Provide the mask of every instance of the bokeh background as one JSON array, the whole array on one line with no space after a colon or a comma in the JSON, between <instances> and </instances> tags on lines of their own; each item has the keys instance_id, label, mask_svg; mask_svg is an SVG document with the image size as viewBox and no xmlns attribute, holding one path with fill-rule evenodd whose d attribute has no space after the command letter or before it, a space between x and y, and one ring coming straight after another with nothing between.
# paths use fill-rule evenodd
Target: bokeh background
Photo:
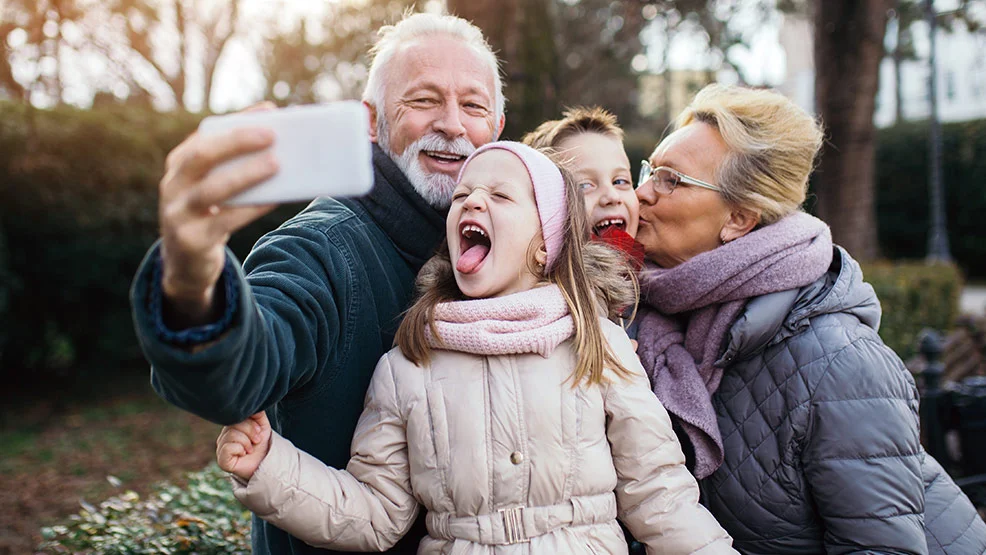
<instances>
[{"instance_id":1,"label":"bokeh background","mask_svg":"<svg viewBox=\"0 0 986 555\"><path fill-rule=\"evenodd\" d=\"M210 461L216 426L166 406L150 393L147 370L131 329L127 291L136 266L157 235L157 190L166 154L208 114L236 111L265 98L283 106L359 98L366 75L366 52L380 26L394 22L408 10L455 12L480 26L501 58L508 102L505 138L515 139L569 106L599 104L616 113L627 132L626 148L633 163L649 155L675 116L702 86L714 82L776 88L822 119L828 136L806 208L829 222L836 240L861 260L885 307L882 335L918 373L927 366L916 341L920 330L930 326L949 336L953 355L946 371L953 382L982 373L986 266L986 0L747 0L616 1L596 0L321 0L0 0L0 454L0 506L9 507L0 525L0 554L41 551L154 552L153 540L110 529L130 510L145 516L121 528L139 529L172 551L233 552L245 545L242 514L230 505L218 474L194 474ZM301 205L287 205L235 235L230 246L242 257L259 236L295 213ZM159 480L175 487L160 502ZM193 515L208 505L216 521Z\"/></svg>"}]
</instances>

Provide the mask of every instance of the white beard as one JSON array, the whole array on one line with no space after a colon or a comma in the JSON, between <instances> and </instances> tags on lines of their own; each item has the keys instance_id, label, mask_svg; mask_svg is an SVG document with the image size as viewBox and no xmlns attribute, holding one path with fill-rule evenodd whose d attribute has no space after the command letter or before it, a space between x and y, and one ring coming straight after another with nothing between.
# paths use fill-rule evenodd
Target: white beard
<instances>
[{"instance_id":1,"label":"white beard","mask_svg":"<svg viewBox=\"0 0 986 555\"><path fill-rule=\"evenodd\" d=\"M405 175L418 194L430 205L443 211L450 206L452 193L456 184L456 178L439 172L427 173L420 163L419 154L423 151L442 151L468 157L476 148L464 136L450 141L439 133L429 133L407 146L402 154L398 155L391 150L389 142L389 127L384 118L378 118L377 135L378 144L392 159Z\"/></svg>"}]
</instances>

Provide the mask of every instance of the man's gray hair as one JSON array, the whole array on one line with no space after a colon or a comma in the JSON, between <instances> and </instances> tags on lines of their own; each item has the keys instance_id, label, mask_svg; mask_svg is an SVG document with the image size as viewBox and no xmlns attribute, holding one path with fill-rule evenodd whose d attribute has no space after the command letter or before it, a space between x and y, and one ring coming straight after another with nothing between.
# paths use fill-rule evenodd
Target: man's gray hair
<instances>
[{"instance_id":1,"label":"man's gray hair","mask_svg":"<svg viewBox=\"0 0 986 555\"><path fill-rule=\"evenodd\" d=\"M405 16L398 24L381 27L378 33L379 38L371 50L372 61L362 99L379 110L378 118L385 118L384 103L388 69L395 54L402 45L422 37L433 36L444 36L460 40L486 62L493 74L495 94L494 103L494 125L498 125L504 110L503 86L497 58L478 27L463 19L455 16L426 13L417 13Z\"/></svg>"}]
</instances>

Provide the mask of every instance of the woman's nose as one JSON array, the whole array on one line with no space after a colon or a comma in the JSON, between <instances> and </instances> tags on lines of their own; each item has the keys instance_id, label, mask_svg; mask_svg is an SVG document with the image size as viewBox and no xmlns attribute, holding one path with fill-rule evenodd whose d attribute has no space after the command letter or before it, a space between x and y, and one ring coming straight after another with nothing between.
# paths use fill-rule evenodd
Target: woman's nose
<instances>
[{"instance_id":1,"label":"woman's nose","mask_svg":"<svg viewBox=\"0 0 986 555\"><path fill-rule=\"evenodd\" d=\"M635 191L636 196L640 204L654 205L657 201L658 195L649 179L648 181L641 183Z\"/></svg>"}]
</instances>

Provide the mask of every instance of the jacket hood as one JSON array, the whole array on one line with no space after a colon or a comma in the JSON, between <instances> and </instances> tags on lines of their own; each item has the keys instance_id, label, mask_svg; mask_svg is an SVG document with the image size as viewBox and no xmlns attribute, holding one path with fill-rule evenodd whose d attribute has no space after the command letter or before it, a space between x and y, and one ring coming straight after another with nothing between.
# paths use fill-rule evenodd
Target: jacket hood
<instances>
[{"instance_id":1,"label":"jacket hood","mask_svg":"<svg viewBox=\"0 0 986 555\"><path fill-rule=\"evenodd\" d=\"M880 304L871 285L863 281L863 275L859 265L843 248L835 246L832 264L827 272L817 281L803 288L769 294L750 300L728 333L727 350L716 364L723 366L740 359L746 358L765 348L800 332L809 325L809 319L825 314L840 313L853 315L863 324L878 332L881 315Z\"/></svg>"}]
</instances>

